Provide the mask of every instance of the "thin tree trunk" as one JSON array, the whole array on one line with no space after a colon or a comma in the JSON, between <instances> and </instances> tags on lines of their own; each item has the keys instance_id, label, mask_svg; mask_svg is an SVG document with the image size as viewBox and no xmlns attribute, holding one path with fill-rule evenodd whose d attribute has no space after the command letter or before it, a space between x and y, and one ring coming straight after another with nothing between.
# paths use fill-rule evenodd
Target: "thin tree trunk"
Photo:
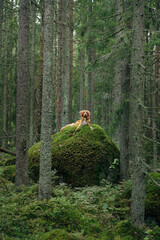
<instances>
[{"instance_id":1,"label":"thin tree trunk","mask_svg":"<svg viewBox=\"0 0 160 240\"><path fill-rule=\"evenodd\" d=\"M84 65L85 61L85 58L84 49L81 49L80 52L80 104L79 111L83 109L84 109L85 102L84 95L85 90L84 79L84 75L85 63Z\"/></svg>"},{"instance_id":2,"label":"thin tree trunk","mask_svg":"<svg viewBox=\"0 0 160 240\"><path fill-rule=\"evenodd\" d=\"M90 112L92 109L92 77L91 70L88 71L87 82L87 108ZM92 51L90 46L87 53L88 53L88 64L90 64L91 66L92 60Z\"/></svg>"},{"instance_id":3,"label":"thin tree trunk","mask_svg":"<svg viewBox=\"0 0 160 240\"><path fill-rule=\"evenodd\" d=\"M0 68L1 66L1 55L2 41L2 29L3 23L2 25L3 21L3 0L0 0Z\"/></svg>"},{"instance_id":4,"label":"thin tree trunk","mask_svg":"<svg viewBox=\"0 0 160 240\"><path fill-rule=\"evenodd\" d=\"M69 94L69 121L71 124L72 120L72 80L73 76L72 78L73 72L73 8L74 0L69 0L69 27L68 31L69 29L69 33L70 49L70 54L69 52L70 56L70 84L69 89L70 87Z\"/></svg>"},{"instance_id":5,"label":"thin tree trunk","mask_svg":"<svg viewBox=\"0 0 160 240\"><path fill-rule=\"evenodd\" d=\"M145 178L143 162L144 162L143 137L143 119L144 111L143 107L144 103L144 71L143 67L144 63L144 0L133 0L133 42L132 46L131 69L131 81L130 108L131 112L130 117L130 155L132 163L132 187L131 210L131 214L132 222L135 226L139 227L144 224L145 206Z\"/></svg>"},{"instance_id":6,"label":"thin tree trunk","mask_svg":"<svg viewBox=\"0 0 160 240\"><path fill-rule=\"evenodd\" d=\"M88 65L89 67L87 79L87 108L90 112L92 109L92 75L91 71L92 59L92 42L91 31L92 17L91 19L92 11L92 2L91 0L87 3L89 4L88 9L89 16L88 17L88 32L89 36L88 41L88 47L87 51L88 59Z\"/></svg>"},{"instance_id":7,"label":"thin tree trunk","mask_svg":"<svg viewBox=\"0 0 160 240\"><path fill-rule=\"evenodd\" d=\"M57 24L54 24L53 37L53 98L54 108L53 119L53 123L52 125L55 132L57 125L56 127L57 107L57 78L58 76L57 77L58 72L57 74L58 66L58 48L57 39L58 35L57 31L58 27ZM58 21L58 17L57 13L58 7L57 5L58 1L56 0L54 0L54 21L56 22Z\"/></svg>"},{"instance_id":8,"label":"thin tree trunk","mask_svg":"<svg viewBox=\"0 0 160 240\"><path fill-rule=\"evenodd\" d=\"M18 49L17 68L17 72L18 76L17 81L17 103L16 110L17 108L16 117L16 178L15 182L16 186L25 185L28 183L28 145L29 123L29 18L30 4L29 0L20 0L19 26L18 35Z\"/></svg>"},{"instance_id":9,"label":"thin tree trunk","mask_svg":"<svg viewBox=\"0 0 160 240\"><path fill-rule=\"evenodd\" d=\"M123 110L121 118L120 129L120 172L121 180L127 180L129 177L129 108L128 103L129 95L130 77L130 66L129 57L124 60L124 72L122 78L121 89L122 93L121 100L121 105L123 105Z\"/></svg>"},{"instance_id":10,"label":"thin tree trunk","mask_svg":"<svg viewBox=\"0 0 160 240\"><path fill-rule=\"evenodd\" d=\"M153 168L156 169L157 167L158 152L157 143L157 131L156 133L157 126L158 110L159 100L158 102L159 94L159 74L159 47L156 43L155 52L155 57L156 61L155 66L155 88L152 90L154 91L152 103L153 104L152 123L153 145ZM160 8L160 4L157 0L156 19L156 30L159 31L159 18L160 14L159 13Z\"/></svg>"},{"instance_id":11,"label":"thin tree trunk","mask_svg":"<svg viewBox=\"0 0 160 240\"><path fill-rule=\"evenodd\" d=\"M96 74L94 68L92 71L92 89L91 104L91 118L92 122L94 122L94 118L95 106L95 86ZM92 62L93 64L96 60L96 49L93 45L92 50Z\"/></svg>"},{"instance_id":12,"label":"thin tree trunk","mask_svg":"<svg viewBox=\"0 0 160 240\"><path fill-rule=\"evenodd\" d=\"M6 126L7 122L7 91L8 75L8 61L7 57L8 53L8 5L6 1L5 6L5 33L4 50L4 80L3 97L3 136L4 136L2 145L5 149L7 146L7 130Z\"/></svg>"},{"instance_id":13,"label":"thin tree trunk","mask_svg":"<svg viewBox=\"0 0 160 240\"><path fill-rule=\"evenodd\" d=\"M59 4L58 17L58 80L57 97L57 132L61 129L62 125L62 120L61 116L62 110L62 0L59 0Z\"/></svg>"},{"instance_id":14,"label":"thin tree trunk","mask_svg":"<svg viewBox=\"0 0 160 240\"><path fill-rule=\"evenodd\" d=\"M51 193L51 143L52 145L51 137L52 133L53 115L53 31L54 9L54 0L45 0L44 15L44 50L43 55L44 59L43 64L43 76L42 99L42 108L41 139L40 162L40 168L39 189L39 197L42 201L43 199L49 200Z\"/></svg>"},{"instance_id":15,"label":"thin tree trunk","mask_svg":"<svg viewBox=\"0 0 160 240\"><path fill-rule=\"evenodd\" d=\"M121 92L121 83L122 77L123 63L122 59L117 59L114 70L115 70L115 76L113 90L113 118L117 117L115 115L116 110L120 107L121 98L120 100ZM121 27L122 21L123 3L122 0L117 0L116 3L116 32L120 32L116 34L116 38L119 42L122 37L122 32L119 30L123 27ZM113 139L117 145L118 146L120 147L120 128L118 124L118 122L115 127L115 131L113 137Z\"/></svg>"},{"instance_id":16,"label":"thin tree trunk","mask_svg":"<svg viewBox=\"0 0 160 240\"><path fill-rule=\"evenodd\" d=\"M129 177L129 115L130 111L129 107L130 89L130 74L131 76L130 69L130 53L128 52L128 46L126 46L126 51L126 55L123 62L122 74L121 83L121 105L123 109L121 116L120 127L120 174L121 180L127 180ZM131 5L130 1L126 1L124 6L124 10L126 14ZM126 29L131 29L131 19L127 19L126 21L125 19L125 25Z\"/></svg>"},{"instance_id":17,"label":"thin tree trunk","mask_svg":"<svg viewBox=\"0 0 160 240\"><path fill-rule=\"evenodd\" d=\"M80 94L79 99L80 97L80 102L79 111L83 109L85 109L85 83L84 85L85 77L85 73L84 75L85 67L85 52L84 48L81 47L80 50L79 54L80 56ZM81 21L82 26L84 23L84 4L82 1L81 6L81 17L80 15ZM81 38L83 42L83 34L81 34Z\"/></svg>"},{"instance_id":18,"label":"thin tree trunk","mask_svg":"<svg viewBox=\"0 0 160 240\"><path fill-rule=\"evenodd\" d=\"M34 59L35 51L35 25L36 13L36 9L34 4L32 4L32 24L31 29L32 33L31 50L31 62L30 73L31 77L30 86L30 133L29 142L29 146L31 146L33 145L33 141L34 127L33 129L34 123L34 99L35 81L35 73L34 75L35 69Z\"/></svg>"},{"instance_id":19,"label":"thin tree trunk","mask_svg":"<svg viewBox=\"0 0 160 240\"><path fill-rule=\"evenodd\" d=\"M42 8L41 12L42 12L41 18L42 24L41 34L40 41L40 53L38 67L38 76L36 88L36 103L35 120L35 142L39 142L40 141L41 129L41 120L42 102L42 91L43 73L43 54L44 30L44 0L42 0Z\"/></svg>"},{"instance_id":20,"label":"thin tree trunk","mask_svg":"<svg viewBox=\"0 0 160 240\"><path fill-rule=\"evenodd\" d=\"M158 152L157 145L157 130L156 132L157 126L158 108L158 90L159 72L159 49L158 45L156 45L155 52L155 57L157 61L156 60L155 67L155 76L154 80L155 84L151 84L154 86L152 90L153 91L152 102L152 125L153 143L153 168L156 169L157 167Z\"/></svg>"},{"instance_id":21,"label":"thin tree trunk","mask_svg":"<svg viewBox=\"0 0 160 240\"><path fill-rule=\"evenodd\" d=\"M63 95L62 102L62 126L64 126L68 124L70 120L70 115L69 117L70 110L69 112L69 107L70 99L69 101L70 95L70 52L70 43L69 24L69 11L68 11L70 3L70 0L62 0L62 97Z\"/></svg>"}]
</instances>

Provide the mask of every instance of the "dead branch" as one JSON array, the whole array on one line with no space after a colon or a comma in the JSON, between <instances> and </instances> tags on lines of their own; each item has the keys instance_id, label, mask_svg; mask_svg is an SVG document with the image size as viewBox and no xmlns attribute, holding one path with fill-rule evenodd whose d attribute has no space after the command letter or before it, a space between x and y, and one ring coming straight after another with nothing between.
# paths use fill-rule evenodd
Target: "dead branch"
<instances>
[{"instance_id":1,"label":"dead branch","mask_svg":"<svg viewBox=\"0 0 160 240\"><path fill-rule=\"evenodd\" d=\"M159 187L160 187L160 184L152 178L148 172L145 172L148 177Z\"/></svg>"},{"instance_id":2,"label":"dead branch","mask_svg":"<svg viewBox=\"0 0 160 240\"><path fill-rule=\"evenodd\" d=\"M16 156L16 153L15 153L3 148L0 148L0 152L3 152L13 156Z\"/></svg>"}]
</instances>

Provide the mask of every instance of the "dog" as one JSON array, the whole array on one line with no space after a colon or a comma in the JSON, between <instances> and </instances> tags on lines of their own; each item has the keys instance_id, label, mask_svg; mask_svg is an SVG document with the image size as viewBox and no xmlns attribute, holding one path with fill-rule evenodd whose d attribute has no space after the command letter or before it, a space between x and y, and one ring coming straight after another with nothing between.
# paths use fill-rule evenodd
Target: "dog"
<instances>
[{"instance_id":1,"label":"dog","mask_svg":"<svg viewBox=\"0 0 160 240\"><path fill-rule=\"evenodd\" d=\"M93 130L93 129L90 125L90 112L87 110L82 110L81 112L80 110L81 119L74 123L69 124L61 128L61 131L65 128L69 126L77 126L76 130L74 131L76 131L82 126L89 126L92 132Z\"/></svg>"}]
</instances>

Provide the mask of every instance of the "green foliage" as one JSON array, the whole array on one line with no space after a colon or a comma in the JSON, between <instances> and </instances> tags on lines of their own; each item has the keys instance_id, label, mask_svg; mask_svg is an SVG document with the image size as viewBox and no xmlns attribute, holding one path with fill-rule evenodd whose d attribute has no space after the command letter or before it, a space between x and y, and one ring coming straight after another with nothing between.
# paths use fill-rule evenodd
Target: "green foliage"
<instances>
[{"instance_id":1,"label":"green foliage","mask_svg":"<svg viewBox=\"0 0 160 240\"><path fill-rule=\"evenodd\" d=\"M65 184L62 184L52 187L52 198L48 201L37 201L38 193L38 186L37 184L27 187L23 186L17 190L11 182L5 182L6 187L0 187L0 207L1 211L0 218L0 233L3 238L16 240L17 239L35 240L60 239L70 239L105 240L159 240L160 228L157 226L144 228L140 230L133 227L129 220L130 216L129 190L131 185L129 181L115 186L104 181L102 181L102 186L71 188Z\"/></svg>"},{"instance_id":2,"label":"green foliage","mask_svg":"<svg viewBox=\"0 0 160 240\"><path fill-rule=\"evenodd\" d=\"M117 235L121 237L122 237L123 240L138 240L143 238L143 236L144 232L142 230L138 229L137 229L134 227L133 226L129 220L124 220L120 222L114 227L115 235Z\"/></svg>"},{"instance_id":3,"label":"green foliage","mask_svg":"<svg viewBox=\"0 0 160 240\"><path fill-rule=\"evenodd\" d=\"M15 180L15 165L11 165L3 167L2 177L6 179L7 180L14 182Z\"/></svg>"},{"instance_id":4,"label":"green foliage","mask_svg":"<svg viewBox=\"0 0 160 240\"><path fill-rule=\"evenodd\" d=\"M158 226L157 226L152 229L148 229L145 231L146 237L145 236L144 240L159 240L160 238L160 227Z\"/></svg>"},{"instance_id":5,"label":"green foliage","mask_svg":"<svg viewBox=\"0 0 160 240\"><path fill-rule=\"evenodd\" d=\"M65 182L74 186L97 185L102 178L107 178L113 182L117 182L119 179L119 164L115 164L110 168L109 168L115 159L119 158L119 151L117 147L113 141L108 137L104 130L98 125L92 125L94 130L92 132L89 127L85 126L81 127L78 131L75 131L76 127L67 127L61 132L54 134L52 140L52 165L53 169L56 169L59 175L62 175ZM38 173L40 150L40 142L32 147L29 151L29 164L31 176L38 177Z\"/></svg>"}]
</instances>

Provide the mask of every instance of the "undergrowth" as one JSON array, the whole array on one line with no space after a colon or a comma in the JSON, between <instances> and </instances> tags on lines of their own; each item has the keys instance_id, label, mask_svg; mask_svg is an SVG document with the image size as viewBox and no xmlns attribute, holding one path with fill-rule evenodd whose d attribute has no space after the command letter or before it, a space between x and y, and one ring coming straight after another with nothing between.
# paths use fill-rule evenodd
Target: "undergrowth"
<instances>
[{"instance_id":1,"label":"undergrowth","mask_svg":"<svg viewBox=\"0 0 160 240\"><path fill-rule=\"evenodd\" d=\"M100 186L77 188L71 188L67 185L63 183L52 188L52 198L47 202L38 200L38 184L32 184L27 187L15 188L13 183L1 179L0 184L0 239L23 239L30 240L69 239L83 239L92 240L96 239L105 240L138 240L142 239L147 240L156 240L160 239L160 229L157 224L151 227L146 226L140 230L133 227L130 222L130 199L131 185L130 181L122 183L118 185L112 185L107 182L103 181Z\"/></svg>"}]
</instances>

